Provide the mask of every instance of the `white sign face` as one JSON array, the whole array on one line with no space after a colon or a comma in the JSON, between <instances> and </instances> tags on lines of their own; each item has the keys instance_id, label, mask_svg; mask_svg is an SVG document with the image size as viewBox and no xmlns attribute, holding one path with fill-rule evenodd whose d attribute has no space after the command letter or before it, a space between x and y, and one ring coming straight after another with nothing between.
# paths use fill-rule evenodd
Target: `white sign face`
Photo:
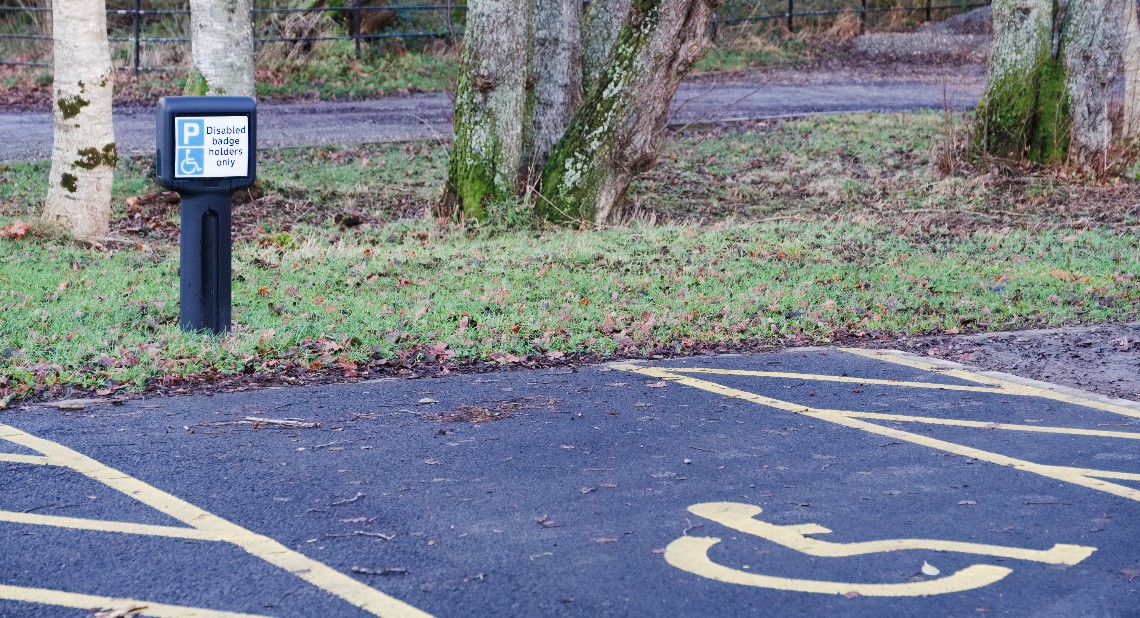
<instances>
[{"instance_id":1,"label":"white sign face","mask_svg":"<svg viewBox=\"0 0 1140 618\"><path fill-rule=\"evenodd\" d=\"M250 151L249 128L249 117L244 116L205 116L199 117L179 116L175 119L174 178L224 178L249 176L248 166Z\"/></svg>"}]
</instances>

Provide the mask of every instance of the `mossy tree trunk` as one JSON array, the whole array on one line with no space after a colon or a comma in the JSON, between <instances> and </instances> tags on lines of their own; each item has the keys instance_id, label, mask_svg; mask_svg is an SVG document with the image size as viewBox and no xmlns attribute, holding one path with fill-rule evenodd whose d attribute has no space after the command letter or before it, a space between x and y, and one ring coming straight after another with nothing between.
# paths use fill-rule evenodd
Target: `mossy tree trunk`
<instances>
[{"instance_id":1,"label":"mossy tree trunk","mask_svg":"<svg viewBox=\"0 0 1140 618\"><path fill-rule=\"evenodd\" d=\"M1123 22L1124 36L1122 59L1125 87L1121 132L1121 139L1133 145L1140 137L1140 19L1138 19L1136 3L1125 1Z\"/></svg>"},{"instance_id":2,"label":"mossy tree trunk","mask_svg":"<svg viewBox=\"0 0 1140 618\"><path fill-rule=\"evenodd\" d=\"M987 86L976 114L975 150L981 154L1030 160L1046 164L1069 163L1079 170L1095 173L1105 170L1107 153L1113 139L1108 110L1108 90L1119 71L1125 48L1125 4L1133 0L1068 0L1063 11L1057 0L994 0L994 47L988 71Z\"/></svg>"},{"instance_id":3,"label":"mossy tree trunk","mask_svg":"<svg viewBox=\"0 0 1140 618\"><path fill-rule=\"evenodd\" d=\"M563 134L571 118L581 101L581 78L582 0L535 0L534 11L533 42L530 72L532 85L532 119L523 121L528 125L526 149L523 156L528 186L535 183L554 145Z\"/></svg>"},{"instance_id":4,"label":"mossy tree trunk","mask_svg":"<svg viewBox=\"0 0 1140 618\"><path fill-rule=\"evenodd\" d=\"M1109 89L1121 71L1124 46L1124 5L1136 0L1069 0L1061 41L1062 56L1067 80L1071 134L1068 153L1069 164L1080 171L1099 174L1108 168L1108 155L1113 136L1112 125L1109 113Z\"/></svg>"},{"instance_id":5,"label":"mossy tree trunk","mask_svg":"<svg viewBox=\"0 0 1140 618\"><path fill-rule=\"evenodd\" d=\"M112 93L114 74L110 56L104 0L53 0L52 4L54 65L53 92L54 138L48 192L42 219L81 239L93 239L107 235L110 221L112 177L117 158L112 122Z\"/></svg>"},{"instance_id":6,"label":"mossy tree trunk","mask_svg":"<svg viewBox=\"0 0 1140 618\"><path fill-rule=\"evenodd\" d=\"M583 91L588 92L599 83L610 61L616 40L629 13L631 0L592 0L586 13L582 39L582 77Z\"/></svg>"},{"instance_id":7,"label":"mossy tree trunk","mask_svg":"<svg viewBox=\"0 0 1140 618\"><path fill-rule=\"evenodd\" d=\"M1067 107L1064 97L1064 77L1053 48L1056 0L996 0L992 3L994 38L993 49L988 71L986 88L976 112L976 147L980 152L991 155L1020 157L1025 154L1036 160L1047 160L1057 157L1058 140L1063 140L1064 112Z\"/></svg>"},{"instance_id":8,"label":"mossy tree trunk","mask_svg":"<svg viewBox=\"0 0 1140 618\"><path fill-rule=\"evenodd\" d=\"M256 96L254 73L254 43L252 27L252 0L190 0L192 68L184 90L186 95Z\"/></svg>"},{"instance_id":9,"label":"mossy tree trunk","mask_svg":"<svg viewBox=\"0 0 1140 618\"><path fill-rule=\"evenodd\" d=\"M532 8L531 0L472 0L468 6L467 23L455 104L455 138L450 159L445 196L437 206L437 216L479 220L485 218L485 202L512 199L516 194L524 150L524 124L534 100L528 105L528 64Z\"/></svg>"},{"instance_id":10,"label":"mossy tree trunk","mask_svg":"<svg viewBox=\"0 0 1140 618\"><path fill-rule=\"evenodd\" d=\"M621 218L620 204L631 181L655 163L657 141L665 125L671 101L680 83L709 41L708 22L718 0L637 0L633 4L617 38L611 59L598 84L587 92L564 135L555 146L542 174L542 197L535 206L542 215L551 220L605 224Z\"/></svg>"}]
</instances>

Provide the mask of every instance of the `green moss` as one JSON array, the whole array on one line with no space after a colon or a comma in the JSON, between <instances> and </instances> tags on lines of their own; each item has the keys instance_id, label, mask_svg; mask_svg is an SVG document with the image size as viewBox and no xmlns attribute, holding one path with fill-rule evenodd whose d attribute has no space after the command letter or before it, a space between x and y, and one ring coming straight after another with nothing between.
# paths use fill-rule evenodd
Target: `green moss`
<instances>
[{"instance_id":1,"label":"green moss","mask_svg":"<svg viewBox=\"0 0 1140 618\"><path fill-rule=\"evenodd\" d=\"M493 137L497 135L493 119L486 119L482 124L476 125L477 119L468 116L469 109L475 105L476 96L474 80L468 71L463 71L457 89L457 100L454 123L455 129L455 138L449 162L447 186L445 196L437 214L462 219L477 221L484 220L486 215L485 202L512 198L511 187L497 187L495 176L500 164L501 145Z\"/></svg>"},{"instance_id":2,"label":"green moss","mask_svg":"<svg viewBox=\"0 0 1140 618\"><path fill-rule=\"evenodd\" d=\"M91 102L77 95L72 97L61 97L57 102L65 120L70 119L78 115L82 109L90 104Z\"/></svg>"},{"instance_id":3,"label":"green moss","mask_svg":"<svg viewBox=\"0 0 1140 618\"><path fill-rule=\"evenodd\" d=\"M613 144L613 132L618 119L626 115L630 104L629 86L639 70L638 58L658 25L660 0L638 0L631 12L631 17L622 28L615 45L614 58L597 85L589 91L563 136L555 145L542 173L542 198L536 203L536 210L540 216L555 222L592 221L595 210L597 193L606 171L608 158Z\"/></svg>"},{"instance_id":4,"label":"green moss","mask_svg":"<svg viewBox=\"0 0 1140 618\"><path fill-rule=\"evenodd\" d=\"M60 185L69 192L74 193L77 191L77 185L78 179L76 176L69 173L63 173L61 178Z\"/></svg>"},{"instance_id":5,"label":"green moss","mask_svg":"<svg viewBox=\"0 0 1140 618\"><path fill-rule=\"evenodd\" d=\"M1028 158L1036 162L1050 164L1063 162L1066 158L1070 139L1070 103L1062 58L1038 66L1037 75L1037 95L1033 131L1030 137Z\"/></svg>"},{"instance_id":6,"label":"green moss","mask_svg":"<svg viewBox=\"0 0 1140 618\"><path fill-rule=\"evenodd\" d=\"M106 166L110 168L114 168L117 162L117 151L115 143L111 143L104 146L101 150L93 147L82 149L78 151L80 158L73 162L72 166L88 170L94 169L100 166Z\"/></svg>"},{"instance_id":7,"label":"green moss","mask_svg":"<svg viewBox=\"0 0 1140 618\"><path fill-rule=\"evenodd\" d=\"M202 73L196 68L192 68L186 82L183 94L187 96L204 96L209 93L210 87L208 81Z\"/></svg>"}]
</instances>

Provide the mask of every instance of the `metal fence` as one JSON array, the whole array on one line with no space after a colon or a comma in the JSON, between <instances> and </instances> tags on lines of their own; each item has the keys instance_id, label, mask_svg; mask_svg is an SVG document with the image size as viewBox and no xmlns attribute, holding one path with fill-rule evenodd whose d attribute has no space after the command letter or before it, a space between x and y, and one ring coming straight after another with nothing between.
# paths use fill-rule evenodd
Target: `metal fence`
<instances>
[{"instance_id":1,"label":"metal fence","mask_svg":"<svg viewBox=\"0 0 1140 618\"><path fill-rule=\"evenodd\" d=\"M326 0L321 7L303 8L276 5L289 0L255 0L252 15L256 47L273 44L308 45L322 41L351 41L355 58L360 59L364 43L394 39L441 39L453 41L462 35L466 4L401 4L390 5L370 4L378 0ZM879 15L903 13L926 22L989 4L989 0L909 0L910 4L901 5L896 0L727 0L714 14L711 25L715 38L724 28L771 23L792 34L801 26L831 23L845 15L857 16L862 31ZM189 0L111 0L108 10L109 38L114 46L117 68L134 72L182 70L186 68L149 63L143 50L152 46L173 46L189 49ZM51 10L49 6L0 5L0 65L49 66ZM386 25L377 31L369 31L369 23L382 13ZM309 30L295 25L308 18ZM51 0L31 0L39 4L48 4ZM314 27L320 21L323 29Z\"/></svg>"}]
</instances>

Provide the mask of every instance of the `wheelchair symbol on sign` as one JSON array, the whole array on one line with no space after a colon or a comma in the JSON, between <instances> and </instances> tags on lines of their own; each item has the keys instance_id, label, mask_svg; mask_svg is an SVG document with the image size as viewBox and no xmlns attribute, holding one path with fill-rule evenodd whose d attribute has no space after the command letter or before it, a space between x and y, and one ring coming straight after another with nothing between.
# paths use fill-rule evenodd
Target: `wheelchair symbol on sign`
<instances>
[{"instance_id":1,"label":"wheelchair symbol on sign","mask_svg":"<svg viewBox=\"0 0 1140 618\"><path fill-rule=\"evenodd\" d=\"M182 149L182 157L179 161L179 170L181 176L188 176L201 175L204 171L198 158L195 157L195 153L201 151L201 149Z\"/></svg>"},{"instance_id":2,"label":"wheelchair symbol on sign","mask_svg":"<svg viewBox=\"0 0 1140 618\"><path fill-rule=\"evenodd\" d=\"M808 536L827 534L832 531L815 523L787 525L772 524L755 519L763 510L757 506L735 503L703 503L689 507L689 512L739 532L756 536L810 556L836 558L909 550L962 553L1059 565L1076 565L1096 551L1094 547L1059 544L1045 550L1039 550L965 542L925 539L895 539L842 543L819 540ZM951 574L924 581L901 583L860 583L781 577L750 572L721 565L710 558L707 552L722 539L711 537L684 536L667 545L664 558L673 566L691 573L726 583L798 592L889 597L918 597L972 590L996 583L1014 571L1010 568L986 564L973 564Z\"/></svg>"}]
</instances>

